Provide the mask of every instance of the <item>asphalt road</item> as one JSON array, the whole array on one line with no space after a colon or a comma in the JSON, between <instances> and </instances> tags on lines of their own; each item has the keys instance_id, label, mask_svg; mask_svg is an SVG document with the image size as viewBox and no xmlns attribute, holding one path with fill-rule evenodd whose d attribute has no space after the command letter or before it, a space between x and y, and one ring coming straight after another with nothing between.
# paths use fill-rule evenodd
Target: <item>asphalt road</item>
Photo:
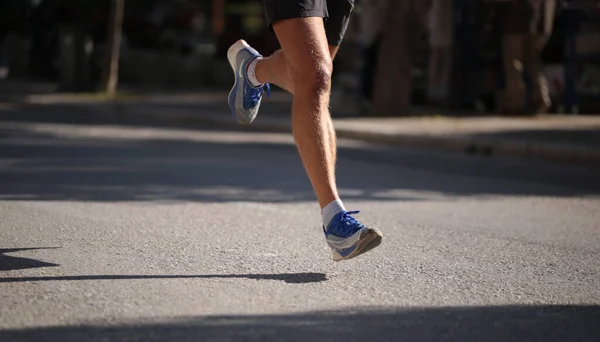
<instances>
[{"instance_id":1,"label":"asphalt road","mask_svg":"<svg viewBox=\"0 0 600 342\"><path fill-rule=\"evenodd\" d=\"M0 341L509 341L600 341L600 178L598 171L515 160L415 151L341 141L338 180L347 208L362 210L357 218L384 231L384 243L372 252L349 262L332 263L321 230L318 208L290 136L248 131L236 132L215 127L161 128L133 123L0 121Z\"/></svg>"}]
</instances>

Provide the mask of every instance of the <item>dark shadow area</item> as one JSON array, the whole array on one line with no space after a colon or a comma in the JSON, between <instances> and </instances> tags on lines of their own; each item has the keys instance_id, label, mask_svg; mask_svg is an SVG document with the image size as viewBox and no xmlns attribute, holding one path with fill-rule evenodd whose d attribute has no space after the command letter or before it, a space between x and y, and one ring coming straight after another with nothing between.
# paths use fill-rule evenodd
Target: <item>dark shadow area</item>
<instances>
[{"instance_id":1,"label":"dark shadow area","mask_svg":"<svg viewBox=\"0 0 600 342\"><path fill-rule=\"evenodd\" d=\"M165 133L175 132L182 123L120 118L118 112L109 115L91 110L86 106L35 106L0 111L0 200L145 201L197 201L204 202L249 201L279 202L312 201L315 197L295 147L292 143L255 141L251 138L236 140L180 137L156 138L151 136L129 139L123 136L68 136L36 130L23 124L60 123L77 131L75 124L101 128L110 125L141 128L161 128ZM377 145L340 146L337 177L345 199L354 200L383 200L424 201L434 197L455 196L520 195L527 196L583 196L600 194L600 173L590 170L528 161L524 162L498 158L471 157L448 153L431 153ZM188 123L185 127L199 133L230 134L232 129ZM516 180L522 183L507 183L506 180Z\"/></svg>"},{"instance_id":2,"label":"dark shadow area","mask_svg":"<svg viewBox=\"0 0 600 342\"><path fill-rule=\"evenodd\" d=\"M47 267L54 267L59 265L29 258L19 257L4 255L8 253L13 253L23 251L35 250L44 249L53 249L56 247L40 247L38 248L22 248L4 249L0 249L0 271L6 271L26 269L34 268Z\"/></svg>"},{"instance_id":3,"label":"dark shadow area","mask_svg":"<svg viewBox=\"0 0 600 342\"><path fill-rule=\"evenodd\" d=\"M477 137L494 139L503 138L508 138L512 140L519 141L527 139L527 141L544 142L549 142L568 145L576 141L578 145L588 146L600 149L600 128L581 128L577 129L557 129L535 130L517 130L492 133L473 135Z\"/></svg>"},{"instance_id":4,"label":"dark shadow area","mask_svg":"<svg viewBox=\"0 0 600 342\"><path fill-rule=\"evenodd\" d=\"M140 101L129 100L125 102L103 103L78 103L66 104L62 103L36 104L8 104L0 109L0 121L33 122L73 124L118 125L136 127L179 128L192 128L200 125L192 121L188 122L180 119L169 121L168 116L158 117L150 116L147 120L138 115L129 115L133 113L138 114L150 109L154 112L179 113L203 116L218 113L235 120L228 109L225 98L218 101L203 101L199 103L174 98L162 101L145 99ZM261 116L290 118L291 103L275 102L261 108ZM257 131L253 126L240 125L238 129Z\"/></svg>"},{"instance_id":5,"label":"dark shadow area","mask_svg":"<svg viewBox=\"0 0 600 342\"><path fill-rule=\"evenodd\" d=\"M538 342L596 342L600 334L598 319L600 315L600 307L595 305L585 306L512 306L424 308L354 309L327 312L312 312L284 315L228 316L205 316L176 318L171 320L107 326L99 325L63 326L0 331L0 340L7 342L26 341L71 341L75 342L92 341L220 341L341 341L346 342L359 341L464 342L468 341L509 342L519 341Z\"/></svg>"},{"instance_id":6,"label":"dark shadow area","mask_svg":"<svg viewBox=\"0 0 600 342\"><path fill-rule=\"evenodd\" d=\"M284 274L224 274L202 275L89 275L67 276L51 276L29 277L0 277L0 283L42 282L55 281L74 281L97 280L139 280L162 279L240 279L265 280L270 280L283 281L287 283L296 284L320 282L328 280L324 273L286 273Z\"/></svg>"}]
</instances>

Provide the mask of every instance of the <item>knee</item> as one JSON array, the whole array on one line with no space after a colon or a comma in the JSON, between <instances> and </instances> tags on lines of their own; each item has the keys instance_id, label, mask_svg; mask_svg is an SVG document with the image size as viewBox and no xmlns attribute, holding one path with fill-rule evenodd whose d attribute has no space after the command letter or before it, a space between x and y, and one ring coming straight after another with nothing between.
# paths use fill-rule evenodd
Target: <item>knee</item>
<instances>
[{"instance_id":1,"label":"knee","mask_svg":"<svg viewBox=\"0 0 600 342\"><path fill-rule=\"evenodd\" d=\"M291 71L294 87L296 91L303 91L318 95L329 92L331 84L331 78L333 66L331 60L325 58L321 60L310 64L304 68L296 68Z\"/></svg>"}]
</instances>

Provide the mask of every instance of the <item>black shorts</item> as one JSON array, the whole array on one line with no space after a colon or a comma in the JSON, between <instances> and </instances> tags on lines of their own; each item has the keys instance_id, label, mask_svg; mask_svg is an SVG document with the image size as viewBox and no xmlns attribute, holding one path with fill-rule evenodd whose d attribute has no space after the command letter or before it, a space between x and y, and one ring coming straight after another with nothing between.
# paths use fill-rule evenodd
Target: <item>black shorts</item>
<instances>
[{"instance_id":1,"label":"black shorts","mask_svg":"<svg viewBox=\"0 0 600 342\"><path fill-rule=\"evenodd\" d=\"M271 28L273 23L282 20L305 17L320 17L324 18L324 23L328 44L336 46L340 45L342 41L347 28L350 17L354 7L354 0L263 0L264 3L265 15L268 24Z\"/></svg>"}]
</instances>

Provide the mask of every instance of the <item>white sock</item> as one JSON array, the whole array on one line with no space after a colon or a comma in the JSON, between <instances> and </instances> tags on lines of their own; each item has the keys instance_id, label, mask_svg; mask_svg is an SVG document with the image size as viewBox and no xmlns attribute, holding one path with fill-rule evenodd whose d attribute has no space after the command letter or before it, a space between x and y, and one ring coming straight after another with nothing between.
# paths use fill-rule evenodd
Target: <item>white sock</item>
<instances>
[{"instance_id":1,"label":"white sock","mask_svg":"<svg viewBox=\"0 0 600 342\"><path fill-rule=\"evenodd\" d=\"M255 57L249 64L247 69L247 73L248 79L251 85L255 87L258 87L264 85L256 79L256 68L257 62L261 59L263 59L260 57Z\"/></svg>"},{"instance_id":2,"label":"white sock","mask_svg":"<svg viewBox=\"0 0 600 342\"><path fill-rule=\"evenodd\" d=\"M336 199L324 207L321 212L322 214L322 221L324 226L327 227L329 223L333 218L336 215L341 212L346 210L341 200L340 199Z\"/></svg>"}]
</instances>

